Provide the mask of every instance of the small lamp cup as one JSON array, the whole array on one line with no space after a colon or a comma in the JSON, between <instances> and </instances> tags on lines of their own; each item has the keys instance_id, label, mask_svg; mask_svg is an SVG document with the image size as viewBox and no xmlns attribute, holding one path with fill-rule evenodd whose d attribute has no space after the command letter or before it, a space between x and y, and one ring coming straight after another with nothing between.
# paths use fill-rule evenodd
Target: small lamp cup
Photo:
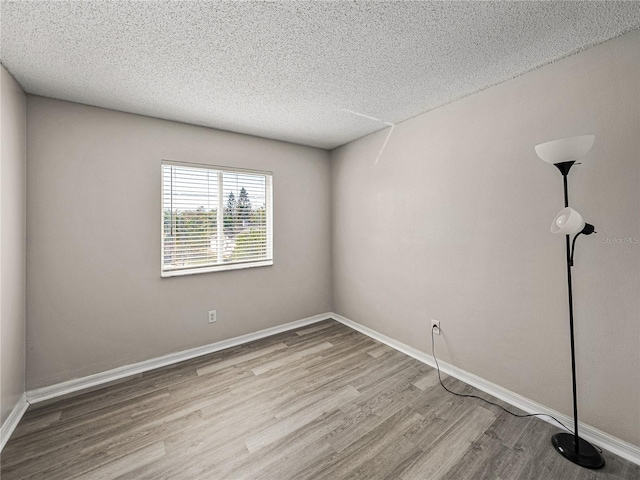
<instances>
[{"instance_id":1,"label":"small lamp cup","mask_svg":"<svg viewBox=\"0 0 640 480\"><path fill-rule=\"evenodd\" d=\"M551 228L551 233L557 234L570 235L580 233L585 227L585 222L581 214L570 207L566 207L559 212L554 219Z\"/></svg>"}]
</instances>

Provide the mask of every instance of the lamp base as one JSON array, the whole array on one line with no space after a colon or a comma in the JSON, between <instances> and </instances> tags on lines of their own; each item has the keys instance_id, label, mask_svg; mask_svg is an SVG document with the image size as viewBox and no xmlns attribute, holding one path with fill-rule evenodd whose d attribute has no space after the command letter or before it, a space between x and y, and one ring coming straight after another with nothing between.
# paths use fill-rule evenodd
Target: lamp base
<instances>
[{"instance_id":1,"label":"lamp base","mask_svg":"<svg viewBox=\"0 0 640 480\"><path fill-rule=\"evenodd\" d=\"M575 450L575 435L567 433L559 433L552 436L552 444L557 451L566 458L576 464L589 469L597 469L601 468L605 465L605 461L602 455L592 444L581 438L578 438L579 442L579 455Z\"/></svg>"}]
</instances>

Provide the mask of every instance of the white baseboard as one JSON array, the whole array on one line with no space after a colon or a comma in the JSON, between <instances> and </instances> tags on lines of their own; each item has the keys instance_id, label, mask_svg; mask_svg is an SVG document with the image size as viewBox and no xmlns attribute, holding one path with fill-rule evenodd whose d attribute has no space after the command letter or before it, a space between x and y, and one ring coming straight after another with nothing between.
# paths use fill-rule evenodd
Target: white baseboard
<instances>
[{"instance_id":1,"label":"white baseboard","mask_svg":"<svg viewBox=\"0 0 640 480\"><path fill-rule=\"evenodd\" d=\"M26 411L29 405L25 395L23 394L18 401L9 415L0 428L0 452L1 452Z\"/></svg>"},{"instance_id":2,"label":"white baseboard","mask_svg":"<svg viewBox=\"0 0 640 480\"><path fill-rule=\"evenodd\" d=\"M28 391L25 398L19 402L1 428L2 448L8 439L26 410L28 405L79 391L148 371L222 350L280 333L329 319L333 319L405 354L435 368L435 362L433 356L366 327L338 314L329 312L226 340L129 365L81 378L71 380L54 385ZM528 413L540 413L554 416L564 423L571 424L572 418L531 400L475 375L439 360L441 371L514 406ZM640 447L624 441L588 425L580 423L581 437L623 458L640 465ZM546 421L562 428L550 418L542 417Z\"/></svg>"},{"instance_id":3,"label":"white baseboard","mask_svg":"<svg viewBox=\"0 0 640 480\"><path fill-rule=\"evenodd\" d=\"M26 392L27 402L33 404L72 393L77 392L141 373L226 349L280 333L332 318L329 313L325 313L306 318L256 332L221 341L187 350L170 354L95 374L32 390Z\"/></svg>"},{"instance_id":4,"label":"white baseboard","mask_svg":"<svg viewBox=\"0 0 640 480\"><path fill-rule=\"evenodd\" d=\"M461 369L442 361L438 360L441 371L518 408L528 413L540 413L554 416L560 421L568 425L572 425L574 419L563 414ZM580 423L580 436L585 439L619 456L636 464L640 465L640 447L634 445L586 424ZM419 361L436 368L433 356L389 337L338 314L331 313L329 317ZM546 421L560 428L564 428L549 417L540 417Z\"/></svg>"}]
</instances>

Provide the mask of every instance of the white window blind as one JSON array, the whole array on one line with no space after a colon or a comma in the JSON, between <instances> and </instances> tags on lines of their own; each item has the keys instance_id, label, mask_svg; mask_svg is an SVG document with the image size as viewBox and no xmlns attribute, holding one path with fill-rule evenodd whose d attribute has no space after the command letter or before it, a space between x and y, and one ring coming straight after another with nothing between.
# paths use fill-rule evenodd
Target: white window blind
<instances>
[{"instance_id":1,"label":"white window blind","mask_svg":"<svg viewBox=\"0 0 640 480\"><path fill-rule=\"evenodd\" d=\"M162 266L161 273L162 277L269 265L273 265L272 198L272 176L270 172L249 171L163 161L162 166Z\"/></svg>"}]
</instances>

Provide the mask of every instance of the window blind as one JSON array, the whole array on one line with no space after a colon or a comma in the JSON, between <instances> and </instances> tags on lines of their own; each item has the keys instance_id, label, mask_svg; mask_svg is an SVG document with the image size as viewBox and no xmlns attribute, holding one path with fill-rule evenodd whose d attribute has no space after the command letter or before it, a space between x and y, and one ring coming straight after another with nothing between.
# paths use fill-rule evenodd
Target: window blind
<instances>
[{"instance_id":1,"label":"window blind","mask_svg":"<svg viewBox=\"0 0 640 480\"><path fill-rule=\"evenodd\" d=\"M164 161L162 167L162 276L170 276L269 265L273 265L272 199L272 176L270 172L245 171L224 167L185 164Z\"/></svg>"}]
</instances>

